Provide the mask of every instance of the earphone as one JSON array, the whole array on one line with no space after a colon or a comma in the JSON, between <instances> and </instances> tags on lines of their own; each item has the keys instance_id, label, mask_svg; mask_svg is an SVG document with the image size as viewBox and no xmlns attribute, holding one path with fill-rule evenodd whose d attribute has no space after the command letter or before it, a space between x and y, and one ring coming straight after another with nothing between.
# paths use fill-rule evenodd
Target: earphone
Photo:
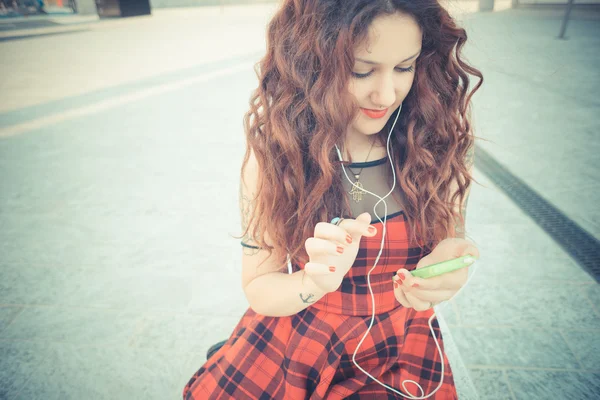
<instances>
[{"instance_id":1,"label":"earphone","mask_svg":"<svg viewBox=\"0 0 600 400\"><path fill-rule=\"evenodd\" d=\"M393 392L407 398L414 400L425 399L433 395L442 386L444 378L444 357L431 322L436 315L435 311L429 319L428 323L441 359L441 379L437 388L428 395L419 397L409 394L405 394L383 383L371 375L356 362L356 354L369 333L374 323L376 313L375 300L374 294L371 286L370 275L377 265L383 250L386 232L387 210L387 204L385 200L393 191L396 185L396 178L395 171L391 157L390 144L391 134L396 123L403 105L400 104L394 121L388 135L386 148L387 148L388 159L392 167L393 179L392 189L382 198L364 188L360 188L351 181L344 167L343 170L344 174L349 182L355 187L380 199L373 208L374 213L378 220L382 223L383 227L381 246L373 267L368 271L367 280L372 302L372 310L373 312L369 326L363 337L359 342L352 356L352 360L356 367L380 385ZM376 211L377 205L382 202L384 205L384 220L380 218ZM412 380L406 380L402 382L403 390L407 391L405 383L410 382L416 385L423 394L423 388L416 382ZM289 274L293 274L291 260L288 253L287 264ZM474 276L474 271L465 284L450 300L458 295ZM337 145L335 145L339 160L343 162L343 157ZM441 306L442 303L437 306Z\"/></svg>"},{"instance_id":2,"label":"earphone","mask_svg":"<svg viewBox=\"0 0 600 400\"><path fill-rule=\"evenodd\" d=\"M441 358L441 381L437 388L428 395L423 397L416 397L410 394L405 394L381 382L366 371L356 361L356 354L372 328L375 318L375 299L371 285L370 276L378 262L382 253L386 234L387 206L385 200L394 190L396 183L396 179L395 170L391 159L390 144L391 134L396 123L403 105L400 104L396 117L388 135L387 142L387 150L388 158L392 167L393 179L393 184L391 189L383 198L363 188L359 189L380 199L373 208L374 213L378 220L382 223L383 227L381 246L373 267L368 271L367 280L371 296L373 313L371 317L371 321L367 330L354 351L352 359L353 363L364 373L376 382L395 393L411 399L425 399L433 395L442 386L444 378L444 357L432 325L433 318L436 316L435 309L428 322L432 335ZM384 219L382 220L377 213L376 208L382 201L384 205ZM420 390L422 394L424 392L423 388L416 382L412 380L406 380L402 382L403 389L407 391L405 384L407 382L413 382ZM358 188L348 176L344 167L343 172L347 179L353 186ZM339 160L343 161L342 155L337 145L335 145ZM474 274L472 274L464 285L452 298L454 298L468 283Z\"/></svg>"}]
</instances>

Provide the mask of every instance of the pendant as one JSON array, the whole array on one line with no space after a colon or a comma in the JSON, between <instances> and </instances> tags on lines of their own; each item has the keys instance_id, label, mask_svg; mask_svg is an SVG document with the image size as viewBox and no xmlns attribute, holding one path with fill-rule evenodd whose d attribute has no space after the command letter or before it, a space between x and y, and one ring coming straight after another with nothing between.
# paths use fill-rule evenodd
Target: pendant
<instances>
[{"instance_id":1,"label":"pendant","mask_svg":"<svg viewBox=\"0 0 600 400\"><path fill-rule=\"evenodd\" d=\"M353 195L353 199L355 202L359 202L362 200L362 196L367 192L363 190L363 186L362 184L359 180L359 175L354 176L357 179L355 183L356 186L353 186L352 190L348 193Z\"/></svg>"}]
</instances>

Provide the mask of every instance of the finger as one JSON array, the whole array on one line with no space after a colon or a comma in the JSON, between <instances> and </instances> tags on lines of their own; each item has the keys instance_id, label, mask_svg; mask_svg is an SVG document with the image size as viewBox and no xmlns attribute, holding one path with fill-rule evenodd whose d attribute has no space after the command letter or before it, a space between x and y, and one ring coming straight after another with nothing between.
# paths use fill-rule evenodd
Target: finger
<instances>
[{"instance_id":1,"label":"finger","mask_svg":"<svg viewBox=\"0 0 600 400\"><path fill-rule=\"evenodd\" d=\"M432 308L432 304L428 301L424 301L419 299L410 293L404 293L407 299L416 311L424 311L430 308Z\"/></svg>"},{"instance_id":2,"label":"finger","mask_svg":"<svg viewBox=\"0 0 600 400\"><path fill-rule=\"evenodd\" d=\"M314 237L316 238L323 239L334 242L341 245L346 246L352 243L353 239L346 230L339 226L330 223L324 222L320 222L315 226Z\"/></svg>"},{"instance_id":3,"label":"finger","mask_svg":"<svg viewBox=\"0 0 600 400\"><path fill-rule=\"evenodd\" d=\"M339 245L331 241L323 239L311 237L305 240L305 248L308 254L311 258L322 255L338 255L343 254L344 250L344 246Z\"/></svg>"},{"instance_id":4,"label":"finger","mask_svg":"<svg viewBox=\"0 0 600 400\"><path fill-rule=\"evenodd\" d=\"M331 274L336 271L334 266L328 266L324 264L317 263L311 262L307 262L305 265L304 269L306 274L311 275L327 275Z\"/></svg>"},{"instance_id":5,"label":"finger","mask_svg":"<svg viewBox=\"0 0 600 400\"><path fill-rule=\"evenodd\" d=\"M446 301L451 298L457 292L450 290L433 290L435 291L417 289L413 289L409 291L404 288L405 287L400 286L400 288L404 293L409 294L419 300L425 302L431 302L437 304Z\"/></svg>"},{"instance_id":6,"label":"finger","mask_svg":"<svg viewBox=\"0 0 600 400\"><path fill-rule=\"evenodd\" d=\"M480 255L477 246L469 240L461 238L448 238L444 240L443 248L447 247L450 249L453 258L457 258L469 254L475 257L473 258L479 259Z\"/></svg>"},{"instance_id":7,"label":"finger","mask_svg":"<svg viewBox=\"0 0 600 400\"><path fill-rule=\"evenodd\" d=\"M405 278L402 283L407 291L411 291L411 288L418 288L428 290L453 290L455 291L459 289L464 285L466 269L463 268L455 271L445 273L441 275L425 279L413 276L410 272L404 269L400 269L397 273L400 277L401 273Z\"/></svg>"},{"instance_id":8,"label":"finger","mask_svg":"<svg viewBox=\"0 0 600 400\"><path fill-rule=\"evenodd\" d=\"M414 287L418 287L424 289L430 290L434 290L438 289L439 282L435 281L434 278L429 278L425 279L413 276L409 270L403 269L399 269L393 279L398 281L403 287L406 291L410 291Z\"/></svg>"},{"instance_id":9,"label":"finger","mask_svg":"<svg viewBox=\"0 0 600 400\"><path fill-rule=\"evenodd\" d=\"M377 235L377 228L371 225L371 218L370 213L366 212L361 214L355 219L345 219L340 223L339 227L343 228L347 233L351 235L354 240L359 240L363 236L371 237Z\"/></svg>"},{"instance_id":10,"label":"finger","mask_svg":"<svg viewBox=\"0 0 600 400\"><path fill-rule=\"evenodd\" d=\"M401 287L399 286L394 288L394 294L397 300L400 304L406 308L412 308L412 306L406 297Z\"/></svg>"}]
</instances>

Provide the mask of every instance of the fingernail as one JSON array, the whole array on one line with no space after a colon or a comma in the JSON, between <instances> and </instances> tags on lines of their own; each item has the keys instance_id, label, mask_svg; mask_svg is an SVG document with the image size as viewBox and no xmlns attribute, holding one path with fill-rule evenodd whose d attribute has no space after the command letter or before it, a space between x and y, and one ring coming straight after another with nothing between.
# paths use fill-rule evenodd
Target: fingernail
<instances>
[{"instance_id":1,"label":"fingernail","mask_svg":"<svg viewBox=\"0 0 600 400\"><path fill-rule=\"evenodd\" d=\"M414 287L419 287L419 284L415 283L411 286Z\"/></svg>"},{"instance_id":2,"label":"fingernail","mask_svg":"<svg viewBox=\"0 0 600 400\"><path fill-rule=\"evenodd\" d=\"M403 282L406 278L403 272L399 272L401 273L398 273L399 278L400 278Z\"/></svg>"},{"instance_id":3,"label":"fingernail","mask_svg":"<svg viewBox=\"0 0 600 400\"><path fill-rule=\"evenodd\" d=\"M369 233L373 234L377 231L375 227L371 226L369 226L368 229Z\"/></svg>"},{"instance_id":4,"label":"fingernail","mask_svg":"<svg viewBox=\"0 0 600 400\"><path fill-rule=\"evenodd\" d=\"M339 254L343 254L344 250L345 249L341 246L337 246L336 250Z\"/></svg>"},{"instance_id":5,"label":"fingernail","mask_svg":"<svg viewBox=\"0 0 600 400\"><path fill-rule=\"evenodd\" d=\"M400 286L400 284L398 282L394 281L394 286L395 288L399 288Z\"/></svg>"},{"instance_id":6,"label":"fingernail","mask_svg":"<svg viewBox=\"0 0 600 400\"><path fill-rule=\"evenodd\" d=\"M334 266L330 266L329 269L330 272L334 272L336 271L336 267Z\"/></svg>"},{"instance_id":7,"label":"fingernail","mask_svg":"<svg viewBox=\"0 0 600 400\"><path fill-rule=\"evenodd\" d=\"M347 243L350 244L352 243L352 237L349 235L347 235L346 238Z\"/></svg>"}]
</instances>

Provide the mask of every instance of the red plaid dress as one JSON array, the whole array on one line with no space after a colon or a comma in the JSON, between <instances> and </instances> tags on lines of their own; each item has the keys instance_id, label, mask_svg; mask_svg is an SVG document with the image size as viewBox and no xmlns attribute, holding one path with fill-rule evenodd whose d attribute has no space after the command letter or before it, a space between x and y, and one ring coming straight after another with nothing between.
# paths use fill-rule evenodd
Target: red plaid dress
<instances>
[{"instance_id":1,"label":"red plaid dress","mask_svg":"<svg viewBox=\"0 0 600 400\"><path fill-rule=\"evenodd\" d=\"M356 367L352 360L353 353L369 326L371 315L371 298L367 283L367 275L379 252L382 230L381 223L377 220L378 234L370 239L363 236L355 263L336 292L330 293L306 309L294 315L285 317L266 317L248 309L225 344L195 373L183 390L185 400L228 399L277 399L288 400L311 399L406 399L376 383ZM377 266L371 274L371 286L375 295L376 313L374 324L356 356L357 363L374 377L404 394L402 382L406 380L417 381L427 396L439 385L441 367L440 358L428 324L432 309L420 312L402 307L394 297L392 277L399 268L414 269L418 261L427 254L420 246L410 247L408 242L406 217L402 211L388 215L385 246ZM444 352L444 382L438 391L428 399L458 399L451 369ZM437 319L433 319L432 324L442 351L444 347ZM422 396L414 383L406 382L405 387L414 396Z\"/></svg>"}]
</instances>

